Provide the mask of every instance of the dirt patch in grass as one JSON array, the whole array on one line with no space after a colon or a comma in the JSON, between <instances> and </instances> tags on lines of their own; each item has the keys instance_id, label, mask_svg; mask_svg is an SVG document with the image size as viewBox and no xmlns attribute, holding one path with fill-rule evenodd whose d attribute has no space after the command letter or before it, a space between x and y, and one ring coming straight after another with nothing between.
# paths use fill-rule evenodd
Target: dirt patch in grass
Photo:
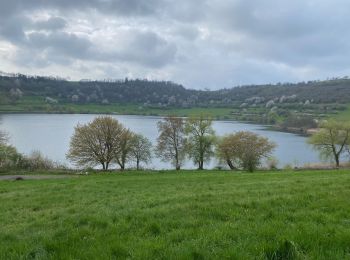
<instances>
[{"instance_id":1,"label":"dirt patch in grass","mask_svg":"<svg viewBox=\"0 0 350 260\"><path fill-rule=\"evenodd\" d=\"M68 178L75 177L77 176L67 175L0 175L0 180L17 180L15 181L24 180L30 180L35 179L33 180L48 179L53 179Z\"/></svg>"}]
</instances>

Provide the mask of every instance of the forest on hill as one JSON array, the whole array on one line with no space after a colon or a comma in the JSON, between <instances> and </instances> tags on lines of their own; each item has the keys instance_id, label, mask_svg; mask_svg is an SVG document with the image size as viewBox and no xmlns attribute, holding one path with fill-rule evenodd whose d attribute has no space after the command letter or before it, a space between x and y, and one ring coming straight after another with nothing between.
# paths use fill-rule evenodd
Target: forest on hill
<instances>
[{"instance_id":1,"label":"forest on hill","mask_svg":"<svg viewBox=\"0 0 350 260\"><path fill-rule=\"evenodd\" d=\"M70 81L60 78L36 76L28 76L20 74L0 75L0 89L2 96L1 102L15 102L25 96L31 96L44 98L46 102L51 103L103 104L116 103L140 104L144 106L188 108L193 107L218 107L237 106L244 107L262 105L268 107L278 103L305 104L329 104L334 103L345 104L350 102L350 81L347 77L330 79L331 80L302 82L294 84L293 83L242 86L212 91L187 89L181 85L168 81L153 81L142 79L133 79L94 81L87 80L75 81Z\"/></svg>"},{"instance_id":2,"label":"forest on hill","mask_svg":"<svg viewBox=\"0 0 350 260\"><path fill-rule=\"evenodd\" d=\"M57 77L29 76L21 74L12 74L0 73L0 113L80 113L127 114L162 116L168 115L187 116L204 113L216 119L227 119L275 125L280 129L289 129L294 132L303 132L316 126L319 119L338 114L347 115L350 102L350 79L346 77L296 83L288 83L242 86L238 86L227 89L213 90L200 90L188 89L181 85L170 81L154 81L142 79L103 80L97 81L89 80L71 81Z\"/></svg>"}]
</instances>

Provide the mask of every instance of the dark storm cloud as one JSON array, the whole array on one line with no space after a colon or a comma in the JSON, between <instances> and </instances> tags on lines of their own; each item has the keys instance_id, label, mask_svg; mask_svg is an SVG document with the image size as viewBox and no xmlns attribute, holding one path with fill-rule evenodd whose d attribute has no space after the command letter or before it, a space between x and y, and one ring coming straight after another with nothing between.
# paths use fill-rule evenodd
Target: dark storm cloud
<instances>
[{"instance_id":1,"label":"dark storm cloud","mask_svg":"<svg viewBox=\"0 0 350 260\"><path fill-rule=\"evenodd\" d=\"M347 61L350 51L350 3L346 0L265 0L234 0L230 1L220 0L201 1L141 0L2 0L0 4L0 54L5 57L0 65L0 70L8 70L7 66L19 72L32 72L37 67L49 72L53 65L58 72L76 77L122 77L126 75L115 75L115 72L141 77L147 77L173 80L194 88L214 87L229 87L238 84L305 80L350 74L350 66ZM102 68L108 68L104 73L96 74ZM74 68L90 68L77 70L73 73Z\"/></svg>"}]
</instances>

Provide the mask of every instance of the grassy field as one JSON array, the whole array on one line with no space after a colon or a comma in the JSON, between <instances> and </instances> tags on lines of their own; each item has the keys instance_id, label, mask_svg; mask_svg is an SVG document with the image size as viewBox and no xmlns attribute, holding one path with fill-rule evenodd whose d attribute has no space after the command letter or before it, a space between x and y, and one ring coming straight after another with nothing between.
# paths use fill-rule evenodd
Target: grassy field
<instances>
[{"instance_id":1,"label":"grassy field","mask_svg":"<svg viewBox=\"0 0 350 260\"><path fill-rule=\"evenodd\" d=\"M190 108L152 107L145 107L139 104L124 104L112 103L103 105L99 103L95 104L91 103L87 104L63 103L55 104L47 104L44 97L36 96L24 96L14 104L3 100L0 92L0 113L65 113L72 114L76 113L107 114L136 115L155 116L164 116L171 115L187 117L203 114L208 115L217 120L234 120L261 123L263 119L263 115L270 111L264 107L253 107L247 108L243 111L236 106L228 107L200 107ZM334 118L342 120L349 120L350 116L350 104L346 110L331 110L326 113L315 108L311 109L312 108L307 109L303 112L313 116L315 118ZM275 123L281 123L286 117L279 115L274 116ZM295 109L288 108L291 112Z\"/></svg>"},{"instance_id":2,"label":"grassy field","mask_svg":"<svg viewBox=\"0 0 350 260\"><path fill-rule=\"evenodd\" d=\"M338 120L342 120L349 121L350 119L350 105L348 105L346 110L340 112L333 117Z\"/></svg>"},{"instance_id":3,"label":"grassy field","mask_svg":"<svg viewBox=\"0 0 350 260\"><path fill-rule=\"evenodd\" d=\"M95 104L75 104L71 103L52 105L47 104L42 97L24 97L15 104L1 103L0 101L0 112L3 113L81 113L112 114L135 115L160 116L172 115L181 116L193 116L201 114L205 114L217 119L233 119L232 113L236 110L232 108L200 108L202 107L194 108L158 108L144 107L134 104L114 104L112 103L107 105Z\"/></svg>"},{"instance_id":4,"label":"grassy field","mask_svg":"<svg viewBox=\"0 0 350 260\"><path fill-rule=\"evenodd\" d=\"M235 259L350 259L350 172L344 171L335 171L255 173L254 174L210 171L198 172L194 171L146 173L126 172L122 174L112 174L71 177L63 179L11 181L0 181L0 259L113 259L124 258L147 259L218 259L226 258Z\"/></svg>"}]
</instances>

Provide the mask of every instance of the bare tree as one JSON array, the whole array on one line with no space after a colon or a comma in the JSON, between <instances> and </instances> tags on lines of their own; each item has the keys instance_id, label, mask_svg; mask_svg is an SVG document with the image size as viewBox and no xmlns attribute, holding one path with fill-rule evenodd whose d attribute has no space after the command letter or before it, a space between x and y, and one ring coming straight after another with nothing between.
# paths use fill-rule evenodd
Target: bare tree
<instances>
[{"instance_id":1,"label":"bare tree","mask_svg":"<svg viewBox=\"0 0 350 260\"><path fill-rule=\"evenodd\" d=\"M119 153L120 149L120 141L124 131L124 127L115 119L109 116L102 116L95 118L91 123L76 126L75 131L71 139L69 153L68 151L67 158L77 165L94 166L100 164L104 170L108 170L109 166L115 155Z\"/></svg>"},{"instance_id":2,"label":"bare tree","mask_svg":"<svg viewBox=\"0 0 350 260\"><path fill-rule=\"evenodd\" d=\"M119 145L120 149L115 153L115 159L121 170L124 170L127 160L130 158L132 150L133 150L133 142L134 136L135 134L128 129L124 129L123 133L122 133L119 141Z\"/></svg>"},{"instance_id":3,"label":"bare tree","mask_svg":"<svg viewBox=\"0 0 350 260\"><path fill-rule=\"evenodd\" d=\"M329 121L330 122L325 122L320 125L321 130L310 137L309 142L314 148L320 152L321 157L327 158L333 158L337 167L341 166L340 165L340 159L342 154L349 148L350 142L350 123L345 122L341 122Z\"/></svg>"},{"instance_id":4,"label":"bare tree","mask_svg":"<svg viewBox=\"0 0 350 260\"><path fill-rule=\"evenodd\" d=\"M140 164L141 162L148 163L151 159L151 152L152 144L147 138L142 135L138 134L135 134L132 141L132 146L131 155L132 159L136 162L136 167L138 171L140 168Z\"/></svg>"},{"instance_id":5,"label":"bare tree","mask_svg":"<svg viewBox=\"0 0 350 260\"><path fill-rule=\"evenodd\" d=\"M214 143L215 139L215 132L212 127L212 120L209 118L202 115L198 117L192 117L186 120L185 132L188 136L188 154L195 164L198 164L198 169L203 171L204 161L209 159L214 155L213 148Z\"/></svg>"},{"instance_id":6,"label":"bare tree","mask_svg":"<svg viewBox=\"0 0 350 260\"><path fill-rule=\"evenodd\" d=\"M182 164L186 154L186 143L184 125L184 120L181 118L171 116L165 118L161 121L158 122L158 126L159 136L157 140L156 153L162 160L166 162L170 161L175 166L176 170L180 170Z\"/></svg>"}]
</instances>

